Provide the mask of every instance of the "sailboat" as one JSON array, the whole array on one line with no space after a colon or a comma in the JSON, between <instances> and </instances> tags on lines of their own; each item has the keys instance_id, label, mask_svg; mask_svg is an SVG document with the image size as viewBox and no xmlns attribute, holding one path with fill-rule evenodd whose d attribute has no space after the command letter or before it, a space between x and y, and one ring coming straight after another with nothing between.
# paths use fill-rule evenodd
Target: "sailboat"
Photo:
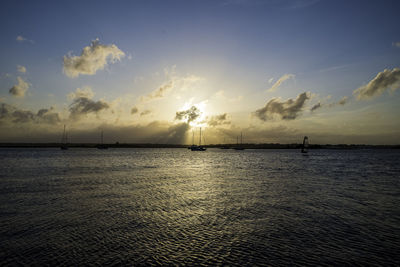
<instances>
[{"instance_id":1,"label":"sailboat","mask_svg":"<svg viewBox=\"0 0 400 267\"><path fill-rule=\"evenodd\" d=\"M68 142L66 130L66 126L64 125L63 135L62 136L60 149L63 150L67 150L68 148Z\"/></svg>"},{"instance_id":2,"label":"sailboat","mask_svg":"<svg viewBox=\"0 0 400 267\"><path fill-rule=\"evenodd\" d=\"M99 149L108 149L108 146L107 145L103 143L103 131L101 131L101 144L98 144L97 147Z\"/></svg>"},{"instance_id":3,"label":"sailboat","mask_svg":"<svg viewBox=\"0 0 400 267\"><path fill-rule=\"evenodd\" d=\"M306 136L304 136L303 143L301 151L303 153L308 153L308 145L309 147L308 137Z\"/></svg>"},{"instance_id":4,"label":"sailboat","mask_svg":"<svg viewBox=\"0 0 400 267\"><path fill-rule=\"evenodd\" d=\"M192 152L193 151L206 151L206 148L202 146L201 145L201 127L200 129L200 133L199 144L198 146L193 144L190 148Z\"/></svg>"},{"instance_id":5,"label":"sailboat","mask_svg":"<svg viewBox=\"0 0 400 267\"><path fill-rule=\"evenodd\" d=\"M192 145L187 148L193 150L193 148L194 148L198 146L194 144L194 132L192 129Z\"/></svg>"},{"instance_id":6,"label":"sailboat","mask_svg":"<svg viewBox=\"0 0 400 267\"><path fill-rule=\"evenodd\" d=\"M243 142L242 135L242 131L241 134L241 138L240 136L241 141L239 146L238 137L237 138L237 146L233 148L236 150L244 150L244 148L242 144L243 144L242 140Z\"/></svg>"}]
</instances>

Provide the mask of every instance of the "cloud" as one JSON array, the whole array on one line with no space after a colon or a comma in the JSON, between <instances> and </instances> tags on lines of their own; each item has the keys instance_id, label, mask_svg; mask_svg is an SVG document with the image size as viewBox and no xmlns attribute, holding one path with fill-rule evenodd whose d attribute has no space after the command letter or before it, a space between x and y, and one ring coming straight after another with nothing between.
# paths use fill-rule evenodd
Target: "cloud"
<instances>
[{"instance_id":1,"label":"cloud","mask_svg":"<svg viewBox=\"0 0 400 267\"><path fill-rule=\"evenodd\" d=\"M106 45L100 44L99 40L97 39L91 42L90 46L84 47L82 51L80 56L68 55L64 56L64 66L63 70L66 75L71 78L74 78L84 74L87 75L93 75L99 70L103 70L108 63L113 63L120 60L126 54L115 45Z\"/></svg>"},{"instance_id":2,"label":"cloud","mask_svg":"<svg viewBox=\"0 0 400 267\"><path fill-rule=\"evenodd\" d=\"M70 114L70 118L77 119L84 115L91 113L97 113L101 111L109 108L111 106L106 102L102 100L96 101L91 99L94 95L94 94L90 87L84 87L83 89L77 88L75 92L69 94L68 97L74 101L70 104L69 108Z\"/></svg>"},{"instance_id":3,"label":"cloud","mask_svg":"<svg viewBox=\"0 0 400 267\"><path fill-rule=\"evenodd\" d=\"M339 105L345 105L348 101L348 97L346 96L344 96L341 100L337 102Z\"/></svg>"},{"instance_id":4,"label":"cloud","mask_svg":"<svg viewBox=\"0 0 400 267\"><path fill-rule=\"evenodd\" d=\"M16 97L24 97L26 92L27 91L29 87L29 83L25 82L21 77L17 77L18 83L12 87L9 91L9 93Z\"/></svg>"},{"instance_id":5,"label":"cloud","mask_svg":"<svg viewBox=\"0 0 400 267\"><path fill-rule=\"evenodd\" d=\"M138 108L137 107L133 107L131 110L131 114L136 114L138 112Z\"/></svg>"},{"instance_id":6,"label":"cloud","mask_svg":"<svg viewBox=\"0 0 400 267\"><path fill-rule=\"evenodd\" d=\"M261 120L266 121L272 119L276 115L284 120L292 120L297 118L302 110L306 101L310 98L310 93L305 92L297 96L296 100L290 99L282 103L279 98L274 98L269 101L266 106L262 108L255 111L253 114Z\"/></svg>"},{"instance_id":7,"label":"cloud","mask_svg":"<svg viewBox=\"0 0 400 267\"><path fill-rule=\"evenodd\" d=\"M173 67L172 70L165 69L164 72L168 80L159 87L150 93L145 96L140 97L140 102L146 103L157 99L161 99L167 97L173 93L182 92L189 90L194 90L198 87L198 83L204 79L200 77L193 75L189 75L182 77L175 75L175 67Z\"/></svg>"},{"instance_id":8,"label":"cloud","mask_svg":"<svg viewBox=\"0 0 400 267\"><path fill-rule=\"evenodd\" d=\"M214 97L222 101L229 102L240 102L243 98L244 97L240 95L236 97L230 98L225 95L225 91L223 90L219 90L221 91L217 91L214 95Z\"/></svg>"},{"instance_id":9,"label":"cloud","mask_svg":"<svg viewBox=\"0 0 400 267\"><path fill-rule=\"evenodd\" d=\"M310 110L312 112L323 107L327 107L330 108L335 107L339 105L343 106L348 103L348 98L347 96L343 96L338 102L334 102L326 104L321 104L321 102L319 102L313 106Z\"/></svg>"},{"instance_id":10,"label":"cloud","mask_svg":"<svg viewBox=\"0 0 400 267\"><path fill-rule=\"evenodd\" d=\"M90 86L86 86L81 89L82 88L77 88L75 92L70 92L72 93L68 94L68 98L72 100L77 98L84 97L82 98L87 98L91 99L94 95L94 93L91 88Z\"/></svg>"},{"instance_id":11,"label":"cloud","mask_svg":"<svg viewBox=\"0 0 400 267\"><path fill-rule=\"evenodd\" d=\"M26 73L26 67L19 65L17 67L18 72L22 73Z\"/></svg>"},{"instance_id":12,"label":"cloud","mask_svg":"<svg viewBox=\"0 0 400 267\"><path fill-rule=\"evenodd\" d=\"M150 110L145 110L139 114L141 115L139 116L145 116L150 114L153 112Z\"/></svg>"},{"instance_id":13,"label":"cloud","mask_svg":"<svg viewBox=\"0 0 400 267\"><path fill-rule=\"evenodd\" d=\"M277 88L284 82L289 79L291 79L295 77L295 75L291 74L285 74L277 80L270 89L266 90L269 92L272 92L276 91ZM272 82L271 78L270 81Z\"/></svg>"},{"instance_id":14,"label":"cloud","mask_svg":"<svg viewBox=\"0 0 400 267\"><path fill-rule=\"evenodd\" d=\"M16 38L16 41L21 43L24 42L28 42L33 44L34 42L35 41L26 38L20 35L19 34Z\"/></svg>"},{"instance_id":15,"label":"cloud","mask_svg":"<svg viewBox=\"0 0 400 267\"><path fill-rule=\"evenodd\" d=\"M321 103L320 102L316 104L309 110L314 111L322 107Z\"/></svg>"},{"instance_id":16,"label":"cloud","mask_svg":"<svg viewBox=\"0 0 400 267\"><path fill-rule=\"evenodd\" d=\"M393 42L392 45L393 46L400 48L400 42Z\"/></svg>"},{"instance_id":17,"label":"cloud","mask_svg":"<svg viewBox=\"0 0 400 267\"><path fill-rule=\"evenodd\" d=\"M208 125L213 127L221 125L226 125L231 123L231 122L227 120L227 113L224 113L224 114L213 116L208 119L207 122Z\"/></svg>"},{"instance_id":18,"label":"cloud","mask_svg":"<svg viewBox=\"0 0 400 267\"><path fill-rule=\"evenodd\" d=\"M178 112L176 112L176 115L175 120L186 120L188 124L189 123L192 121L196 120L201 114L200 110L195 106L192 106L190 109Z\"/></svg>"},{"instance_id":19,"label":"cloud","mask_svg":"<svg viewBox=\"0 0 400 267\"><path fill-rule=\"evenodd\" d=\"M46 123L53 124L60 122L60 118L58 113L51 112L53 111L53 108L49 108L51 109L41 109L37 112L36 116L42 121Z\"/></svg>"},{"instance_id":20,"label":"cloud","mask_svg":"<svg viewBox=\"0 0 400 267\"><path fill-rule=\"evenodd\" d=\"M40 109L37 113L31 112L33 111L19 109L11 105L5 104L7 103L2 103L0 107L0 121L4 123L4 122L19 123L37 123L56 124L60 122L60 118L58 113L53 112L53 108L47 109Z\"/></svg>"},{"instance_id":21,"label":"cloud","mask_svg":"<svg viewBox=\"0 0 400 267\"><path fill-rule=\"evenodd\" d=\"M164 84L157 89L152 92L145 97L142 97L141 101L144 102L159 98L163 98L165 95L167 93L173 88L174 84L174 80L172 80Z\"/></svg>"},{"instance_id":22,"label":"cloud","mask_svg":"<svg viewBox=\"0 0 400 267\"><path fill-rule=\"evenodd\" d=\"M369 99L380 95L389 88L393 91L399 88L400 82L400 68L395 68L392 70L386 69L382 72L378 73L376 77L373 79L366 85L354 90L353 94L356 95L358 100Z\"/></svg>"},{"instance_id":23,"label":"cloud","mask_svg":"<svg viewBox=\"0 0 400 267\"><path fill-rule=\"evenodd\" d=\"M83 115L85 115L91 113L97 113L101 111L102 110L107 109L109 108L109 104L101 100L97 101L94 101L90 99L84 97L80 97L76 99L75 99L72 104L71 104L69 109L70 113L70 117L76 119Z\"/></svg>"}]
</instances>

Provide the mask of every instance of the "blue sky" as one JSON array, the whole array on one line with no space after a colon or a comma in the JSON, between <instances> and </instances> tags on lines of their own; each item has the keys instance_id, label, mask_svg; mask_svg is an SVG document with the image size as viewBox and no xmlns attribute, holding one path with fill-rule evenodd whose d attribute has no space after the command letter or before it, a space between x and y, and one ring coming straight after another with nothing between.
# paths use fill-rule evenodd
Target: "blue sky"
<instances>
[{"instance_id":1,"label":"blue sky","mask_svg":"<svg viewBox=\"0 0 400 267\"><path fill-rule=\"evenodd\" d=\"M397 117L400 112L399 103L400 28L398 24L399 1L330 1L326 0L268 1L250 0L200 1L3 1L0 13L0 28L2 35L0 46L0 100L4 107L0 125L3 130L0 141L45 140L39 134L45 132L49 141L58 140L63 123L75 134L77 140L90 141L90 134L107 128L109 142L122 140L127 142L152 141L186 143L193 129L204 127L209 139L216 143L228 138L233 139L243 130L249 142L296 142L305 134L317 143L398 143L400 127ZM85 47L90 47L92 41L97 39L106 59L93 73L78 72L76 77L67 74L65 58L79 57ZM178 120L175 113L187 109L192 106L198 107L198 113L195 120ZM70 97L77 89L86 91L86 100ZM47 115L52 114L52 120L42 118L37 114L40 109L48 109ZM381 74L385 81L373 85L372 80ZM81 111L80 117L72 116L74 106ZM363 97L354 91L365 85ZM97 110L83 104L97 104ZM25 66L25 72L18 71L17 66ZM175 127L181 127L182 132L175 132ZM117 53L124 54L119 58L113 58ZM17 114L25 114L22 120ZM156 92L165 86L165 91Z\"/></svg>"}]
</instances>

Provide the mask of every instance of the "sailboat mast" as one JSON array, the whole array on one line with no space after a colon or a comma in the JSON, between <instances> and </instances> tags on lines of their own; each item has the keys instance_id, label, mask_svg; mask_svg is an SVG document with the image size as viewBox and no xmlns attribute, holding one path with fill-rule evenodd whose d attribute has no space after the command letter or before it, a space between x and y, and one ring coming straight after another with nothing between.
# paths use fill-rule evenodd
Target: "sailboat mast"
<instances>
[{"instance_id":1,"label":"sailboat mast","mask_svg":"<svg viewBox=\"0 0 400 267\"><path fill-rule=\"evenodd\" d=\"M66 141L66 126L64 123L64 126L62 138L61 143L65 143Z\"/></svg>"},{"instance_id":2,"label":"sailboat mast","mask_svg":"<svg viewBox=\"0 0 400 267\"><path fill-rule=\"evenodd\" d=\"M101 131L101 144L103 144L103 131Z\"/></svg>"},{"instance_id":3,"label":"sailboat mast","mask_svg":"<svg viewBox=\"0 0 400 267\"><path fill-rule=\"evenodd\" d=\"M241 146L242 144L242 131L241 133Z\"/></svg>"},{"instance_id":4,"label":"sailboat mast","mask_svg":"<svg viewBox=\"0 0 400 267\"><path fill-rule=\"evenodd\" d=\"M199 146L201 146L201 126L200 129L200 133Z\"/></svg>"},{"instance_id":5,"label":"sailboat mast","mask_svg":"<svg viewBox=\"0 0 400 267\"><path fill-rule=\"evenodd\" d=\"M192 146L194 146L194 130L192 130Z\"/></svg>"}]
</instances>

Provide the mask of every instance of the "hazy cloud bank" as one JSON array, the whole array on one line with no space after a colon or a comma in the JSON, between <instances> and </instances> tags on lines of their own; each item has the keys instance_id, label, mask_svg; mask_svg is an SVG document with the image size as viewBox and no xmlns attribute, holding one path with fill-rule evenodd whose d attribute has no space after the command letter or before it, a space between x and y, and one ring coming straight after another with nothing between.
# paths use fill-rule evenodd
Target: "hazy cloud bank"
<instances>
[{"instance_id":1,"label":"hazy cloud bank","mask_svg":"<svg viewBox=\"0 0 400 267\"><path fill-rule=\"evenodd\" d=\"M37 113L31 112L33 111L19 109L11 105L4 103L0 104L0 122L5 123L39 123L56 124L60 121L59 114L54 112L53 108L45 109L47 108L40 109Z\"/></svg>"},{"instance_id":2,"label":"hazy cloud bank","mask_svg":"<svg viewBox=\"0 0 400 267\"><path fill-rule=\"evenodd\" d=\"M92 41L90 45L83 48L80 56L68 55L64 56L64 72L68 77L73 78L77 77L84 74L87 75L93 75L99 70L103 70L108 63L114 63L124 57L125 53L118 48L115 44L107 45L100 44L99 39L95 39L97 40Z\"/></svg>"},{"instance_id":3,"label":"hazy cloud bank","mask_svg":"<svg viewBox=\"0 0 400 267\"><path fill-rule=\"evenodd\" d=\"M227 117L227 113L224 113L224 114L213 116L212 116L209 118L207 118L207 124L212 127L215 127L221 125L227 125L231 123L228 119Z\"/></svg>"}]
</instances>

